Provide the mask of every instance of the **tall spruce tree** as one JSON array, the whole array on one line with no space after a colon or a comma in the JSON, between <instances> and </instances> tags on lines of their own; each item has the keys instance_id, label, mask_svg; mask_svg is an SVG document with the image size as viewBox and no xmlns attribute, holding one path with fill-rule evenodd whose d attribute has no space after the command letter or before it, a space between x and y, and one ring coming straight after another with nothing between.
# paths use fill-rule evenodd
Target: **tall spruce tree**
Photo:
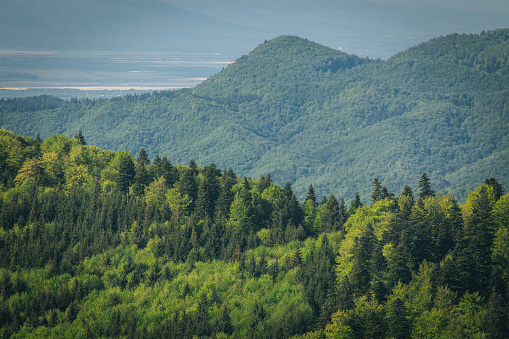
<instances>
[{"instance_id":1,"label":"tall spruce tree","mask_svg":"<svg viewBox=\"0 0 509 339\"><path fill-rule=\"evenodd\" d=\"M143 146L138 154L137 159L136 159L138 163L146 165L150 165L150 161L147 153Z\"/></svg>"},{"instance_id":2,"label":"tall spruce tree","mask_svg":"<svg viewBox=\"0 0 509 339\"><path fill-rule=\"evenodd\" d=\"M196 200L198 195L198 190L195 178L194 171L191 169L185 168L181 173L180 180L178 184L179 191L182 195L186 195L192 200L188 206L188 211L193 211L196 204Z\"/></svg>"},{"instance_id":3,"label":"tall spruce tree","mask_svg":"<svg viewBox=\"0 0 509 339\"><path fill-rule=\"evenodd\" d=\"M436 196L434 191L431 187L430 180L426 172L424 172L419 180L418 185L419 190L418 197L419 199L423 199L427 197L432 197Z\"/></svg>"},{"instance_id":4,"label":"tall spruce tree","mask_svg":"<svg viewBox=\"0 0 509 339\"><path fill-rule=\"evenodd\" d=\"M353 214L358 208L363 206L358 191L357 191L353 200L351 201L349 209L349 214Z\"/></svg>"},{"instance_id":5,"label":"tall spruce tree","mask_svg":"<svg viewBox=\"0 0 509 339\"><path fill-rule=\"evenodd\" d=\"M216 168L215 164L211 164L203 169L203 178L200 185L196 202L197 211L199 215L205 218L212 218L214 217L216 202L218 198L220 192L219 181L220 171Z\"/></svg>"},{"instance_id":6,"label":"tall spruce tree","mask_svg":"<svg viewBox=\"0 0 509 339\"><path fill-rule=\"evenodd\" d=\"M116 183L119 190L124 193L128 193L129 187L134 181L135 176L136 172L134 163L130 155L126 154L120 159L118 174L116 179Z\"/></svg>"},{"instance_id":7,"label":"tall spruce tree","mask_svg":"<svg viewBox=\"0 0 509 339\"><path fill-rule=\"evenodd\" d=\"M380 181L375 177L373 180L372 184L373 190L371 196L371 200L372 204L376 202L381 199L382 199L382 187L383 187Z\"/></svg>"},{"instance_id":8,"label":"tall spruce tree","mask_svg":"<svg viewBox=\"0 0 509 339\"><path fill-rule=\"evenodd\" d=\"M84 137L81 129L79 129L79 130L76 134L75 132L74 138L77 139L80 144L84 146L84 145L88 145L87 144ZM40 140L40 137L39 138Z\"/></svg>"},{"instance_id":9,"label":"tall spruce tree","mask_svg":"<svg viewBox=\"0 0 509 339\"><path fill-rule=\"evenodd\" d=\"M315 205L316 203L316 197L314 188L312 184L310 184L306 198L306 201L311 200Z\"/></svg>"},{"instance_id":10,"label":"tall spruce tree","mask_svg":"<svg viewBox=\"0 0 509 339\"><path fill-rule=\"evenodd\" d=\"M498 180L492 177L485 179L484 184L486 184L492 187L495 195L495 200L497 201L504 195L504 191L503 187L498 181Z\"/></svg>"}]
</instances>

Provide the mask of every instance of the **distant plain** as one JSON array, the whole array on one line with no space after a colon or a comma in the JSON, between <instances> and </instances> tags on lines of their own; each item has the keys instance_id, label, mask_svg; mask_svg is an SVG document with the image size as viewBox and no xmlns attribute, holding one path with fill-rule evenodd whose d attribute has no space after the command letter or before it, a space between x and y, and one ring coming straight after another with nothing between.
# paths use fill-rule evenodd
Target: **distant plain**
<instances>
[{"instance_id":1,"label":"distant plain","mask_svg":"<svg viewBox=\"0 0 509 339\"><path fill-rule=\"evenodd\" d=\"M163 90L192 87L219 71L235 60L237 56L217 53L155 52L138 51L134 52L118 51L52 51L30 50L6 50L0 50L0 98L19 97L46 94L66 99L73 97L82 98L108 98L120 95L140 93Z\"/></svg>"}]
</instances>

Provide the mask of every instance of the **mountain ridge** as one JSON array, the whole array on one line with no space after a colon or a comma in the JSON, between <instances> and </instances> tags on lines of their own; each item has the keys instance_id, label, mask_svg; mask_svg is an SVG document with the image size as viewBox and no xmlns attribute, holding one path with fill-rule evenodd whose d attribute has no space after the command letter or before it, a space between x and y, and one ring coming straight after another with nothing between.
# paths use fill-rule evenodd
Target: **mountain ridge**
<instances>
[{"instance_id":1,"label":"mountain ridge","mask_svg":"<svg viewBox=\"0 0 509 339\"><path fill-rule=\"evenodd\" d=\"M54 109L26 113L9 111L9 106L4 104L1 109L0 125L19 133L34 135L38 131L44 136L56 133L74 134L81 127L88 141L102 148L127 149L135 153L143 146L151 156L166 155L171 161L185 163L192 159L203 165L213 162L221 168L231 167L242 176L260 177L270 172L277 183L291 182L297 195L302 199L310 183L318 193L352 199L359 187L377 177L394 193L401 192L403 183L416 182L422 172L428 172L437 192L449 193L464 199L470 190L477 186L479 177L495 177L505 186L509 186L509 179L504 171L509 165L509 159L504 156L509 148L508 100L509 82L503 62L495 72L489 72L484 63L454 62L455 55L485 55L478 60L507 60L509 53L509 30L499 30L478 35L449 36L438 38L432 43L449 50L459 41L465 41L463 48L447 52L441 57L425 56L430 49L426 43L386 61L364 59L337 51L302 38L286 35L266 42L196 87L178 91L100 101L67 102ZM360 192L363 201L369 199L370 186ZM485 40L483 49L467 41Z\"/></svg>"}]
</instances>

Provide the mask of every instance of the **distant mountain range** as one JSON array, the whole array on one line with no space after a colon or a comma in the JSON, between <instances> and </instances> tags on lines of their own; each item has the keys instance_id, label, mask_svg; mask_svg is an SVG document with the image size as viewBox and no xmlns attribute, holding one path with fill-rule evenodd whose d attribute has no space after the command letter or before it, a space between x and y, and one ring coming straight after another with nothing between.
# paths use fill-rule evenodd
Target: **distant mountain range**
<instances>
[{"instance_id":1,"label":"distant mountain range","mask_svg":"<svg viewBox=\"0 0 509 339\"><path fill-rule=\"evenodd\" d=\"M232 167L238 175L256 177L270 173L277 183L291 182L296 193L303 199L309 184L313 184L318 196L333 194L351 200L357 188L366 203L372 189L364 185L376 176L392 192L399 194L406 183L417 189L417 180L426 171L436 192L450 193L462 199L480 183L478 178L495 177L508 189L509 182L509 28L479 34L451 35L434 39L404 51L385 61L373 60L343 53L295 36L281 36L266 42L196 87L177 91L96 101L76 100L65 102L55 98L39 97L0 102L0 125L17 133L33 136L38 132L45 138L56 132L72 135L81 128L88 143L115 150L122 148L137 153L143 146L152 156L165 155L173 162L188 163L191 158L204 167L212 162L221 168Z\"/></svg>"},{"instance_id":2,"label":"distant mountain range","mask_svg":"<svg viewBox=\"0 0 509 339\"><path fill-rule=\"evenodd\" d=\"M433 37L457 32L470 33L506 27L509 20L509 12L501 11L497 13L444 7L426 6L424 2L412 6L408 4L392 5L372 1L288 0L220 0L216 1L196 0L132 0L8 0L0 2L0 48L107 50L132 51L200 51L241 54L246 53L264 40L287 34L298 35L331 47L361 56L388 58L398 52L418 43L426 41Z\"/></svg>"}]
</instances>

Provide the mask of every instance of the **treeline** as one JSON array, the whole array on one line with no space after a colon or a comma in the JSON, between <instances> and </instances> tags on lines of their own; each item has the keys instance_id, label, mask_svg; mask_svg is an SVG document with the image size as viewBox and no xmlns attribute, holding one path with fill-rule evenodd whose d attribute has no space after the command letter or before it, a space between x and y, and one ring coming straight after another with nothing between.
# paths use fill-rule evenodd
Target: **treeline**
<instances>
[{"instance_id":1,"label":"treeline","mask_svg":"<svg viewBox=\"0 0 509 339\"><path fill-rule=\"evenodd\" d=\"M349 203L332 195L318 200L311 184L305 200L299 203L290 185L274 185L269 174L255 180L239 177L230 169L221 171L213 163L202 168L192 160L187 167L158 156L150 160L143 147L135 157L124 151L114 152L87 145L81 130L72 138L58 134L44 140L18 136L2 129L0 133L0 282L0 333L2 337L184 337L212 337L399 338L504 337L507 332L509 285L509 197L495 178L489 178L470 194L464 206L448 195L436 195L426 173L422 174L415 197L409 185L396 197L376 177L371 184L371 201L364 206L358 195Z\"/></svg>"}]
</instances>

